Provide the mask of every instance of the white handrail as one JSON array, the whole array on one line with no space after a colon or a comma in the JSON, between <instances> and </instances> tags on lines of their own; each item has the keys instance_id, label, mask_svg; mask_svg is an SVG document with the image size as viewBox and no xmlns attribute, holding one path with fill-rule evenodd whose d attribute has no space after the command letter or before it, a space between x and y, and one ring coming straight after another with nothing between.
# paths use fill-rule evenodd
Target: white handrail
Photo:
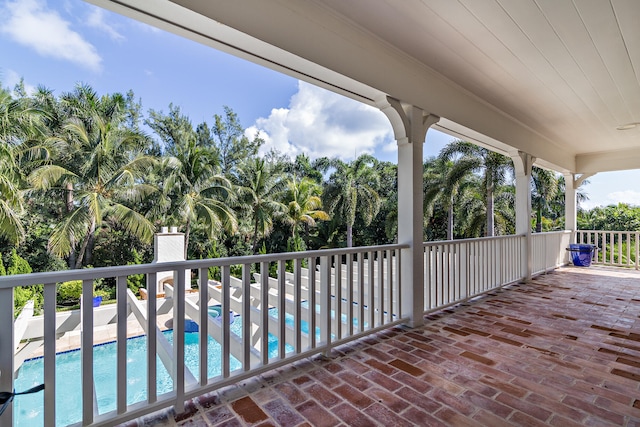
<instances>
[{"instance_id":1,"label":"white handrail","mask_svg":"<svg viewBox=\"0 0 640 427\"><path fill-rule=\"evenodd\" d=\"M409 245L384 245L379 246L174 262L40 273L0 277L0 292L7 297L3 302L7 319L13 316L13 287L44 283L46 324L44 330L46 377L48 381L44 402L48 417L55 414L55 389L60 390L60 378L55 378L55 344L56 334L55 307L56 283L81 279L83 284L81 313L82 391L82 425L110 425L172 405L180 413L185 400L318 353L329 351L332 347L407 321L401 314L400 251ZM131 404L126 401L126 371L116 374L115 405L111 412L98 414L95 392L101 393L93 381L95 313L92 304L94 279L115 278L117 286L116 318L118 367L125 364L126 321L137 319L147 336L147 397L145 401ZM210 377L205 371L194 377L185 364L184 315L205 326L202 338L213 336L222 347L220 376ZM206 290L198 306L185 298L186 270L199 271L201 284ZM127 276L146 273L149 298L145 308L126 287ZM177 279L176 288L167 288L167 298L163 304L157 304L155 280L157 272L173 271ZM173 344L168 343L156 326L158 307L173 308ZM4 351L3 341L7 338L13 346L13 328L0 334L0 348L7 357L0 356L0 372L13 369L13 350ZM157 355L173 380L173 391L158 389L156 381ZM211 297L222 305L221 323L213 322L206 312ZM221 267L221 288L210 287L206 277L209 267ZM230 309L242 316L240 334L230 331ZM207 369L208 339L201 339L198 352L203 367ZM266 273L274 264L277 271L275 278L260 274L256 283L251 282L251 269ZM8 390L13 388L13 375L1 375L0 384ZM231 288L233 266L240 266L243 280L233 281L237 287ZM231 356L242 362L241 370L231 370ZM273 336L279 341L276 348L269 346ZM3 418L3 425L12 423L7 419L8 409ZM309 333L302 332L304 323Z\"/></svg>"},{"instance_id":2,"label":"white handrail","mask_svg":"<svg viewBox=\"0 0 640 427\"><path fill-rule=\"evenodd\" d=\"M583 244L592 244L596 246L597 250L593 260L593 264L609 265L623 267L632 267L638 270L640 266L640 231L615 231L593 230L578 230L576 233L576 243Z\"/></svg>"},{"instance_id":3,"label":"white handrail","mask_svg":"<svg viewBox=\"0 0 640 427\"><path fill-rule=\"evenodd\" d=\"M433 311L454 304L458 303L509 283L522 279L525 275L521 269L523 252L524 236L516 235L472 239L464 239L448 241L423 242L425 271L424 275L425 293L424 308L425 312Z\"/></svg>"}]
</instances>

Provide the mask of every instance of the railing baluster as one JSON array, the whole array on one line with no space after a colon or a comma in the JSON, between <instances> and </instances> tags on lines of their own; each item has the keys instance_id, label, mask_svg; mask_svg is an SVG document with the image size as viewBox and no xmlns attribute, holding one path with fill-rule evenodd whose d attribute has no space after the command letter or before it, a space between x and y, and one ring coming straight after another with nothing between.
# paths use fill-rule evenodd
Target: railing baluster
<instances>
[{"instance_id":1,"label":"railing baluster","mask_svg":"<svg viewBox=\"0 0 640 427\"><path fill-rule=\"evenodd\" d=\"M14 390L14 354L15 350L14 345L14 327L1 327L0 332L0 391L10 391ZM0 321L2 325L14 325L14 287L0 289ZM3 422L9 426L13 426L13 405L9 404L3 415Z\"/></svg>"},{"instance_id":2,"label":"railing baluster","mask_svg":"<svg viewBox=\"0 0 640 427\"><path fill-rule=\"evenodd\" d=\"M294 316L295 340L294 344L295 354L300 354L302 351L302 335L301 328L302 306L301 272L301 259L297 258L294 261L294 280L293 284L294 288L294 305L295 309Z\"/></svg>"},{"instance_id":3,"label":"railing baluster","mask_svg":"<svg viewBox=\"0 0 640 427\"><path fill-rule=\"evenodd\" d=\"M176 272L177 276L177 285L174 290L173 299L173 355L174 359L173 363L175 379L174 388L176 394L174 407L177 414L184 412L185 373L185 351L184 347L185 335L185 298L186 278L187 270L184 268L178 268Z\"/></svg>"},{"instance_id":4,"label":"railing baluster","mask_svg":"<svg viewBox=\"0 0 640 427\"><path fill-rule=\"evenodd\" d=\"M320 337L321 342L325 347L325 353L330 349L331 337L331 285L331 257L327 256L320 257L320 326L321 324Z\"/></svg>"},{"instance_id":5,"label":"railing baluster","mask_svg":"<svg viewBox=\"0 0 640 427\"><path fill-rule=\"evenodd\" d=\"M337 340L343 339L342 326L342 267L341 256L338 255L334 257L334 273L335 305L334 315L335 323L335 336Z\"/></svg>"},{"instance_id":6,"label":"railing baluster","mask_svg":"<svg viewBox=\"0 0 640 427\"><path fill-rule=\"evenodd\" d=\"M395 250L396 264L396 290L395 295L397 295L397 300L396 304L395 311L398 315L399 319L402 315L401 311L402 303L402 295L403 293L401 272L402 270L401 249Z\"/></svg>"},{"instance_id":7,"label":"railing baluster","mask_svg":"<svg viewBox=\"0 0 640 427\"><path fill-rule=\"evenodd\" d=\"M507 240L497 240L496 243L495 253L496 267L496 275L497 273L496 282L497 286L501 286L504 284L503 281L504 274L503 270L504 268L503 245L506 244Z\"/></svg>"},{"instance_id":8,"label":"railing baluster","mask_svg":"<svg viewBox=\"0 0 640 427\"><path fill-rule=\"evenodd\" d=\"M358 318L359 332L363 332L365 329L365 316L364 307L365 303L364 292L364 252L360 252L358 255L358 296L359 316Z\"/></svg>"},{"instance_id":9,"label":"railing baluster","mask_svg":"<svg viewBox=\"0 0 640 427\"><path fill-rule=\"evenodd\" d=\"M377 255L378 277L377 286L378 304L379 316L378 325L383 325L384 323L385 306L384 301L385 294L384 291L384 265L383 252L378 250Z\"/></svg>"},{"instance_id":10,"label":"railing baluster","mask_svg":"<svg viewBox=\"0 0 640 427\"><path fill-rule=\"evenodd\" d=\"M44 382L46 385L44 392L44 420L56 420L56 407L55 403L56 389L56 326L56 283L44 284L44 369ZM5 296L1 295L0 301L4 301ZM0 341L4 341L4 334ZM9 390L3 386L3 390ZM13 310L10 314L13 315Z\"/></svg>"},{"instance_id":11,"label":"railing baluster","mask_svg":"<svg viewBox=\"0 0 640 427\"><path fill-rule=\"evenodd\" d=\"M117 361L116 365L117 387L117 413L122 414L126 412L127 404L127 311L127 276L118 276L116 280L117 328Z\"/></svg>"},{"instance_id":12,"label":"railing baluster","mask_svg":"<svg viewBox=\"0 0 640 427\"><path fill-rule=\"evenodd\" d=\"M610 264L615 264L614 256L615 250L615 236L613 232L611 232L609 233L610 243L610 251L609 249L610 257Z\"/></svg>"},{"instance_id":13,"label":"railing baluster","mask_svg":"<svg viewBox=\"0 0 640 427\"><path fill-rule=\"evenodd\" d=\"M464 242L458 246L458 265L459 269L458 273L458 277L461 295L464 299L468 298L469 293L468 290L468 279L467 275L468 269L468 253L467 248L468 244Z\"/></svg>"},{"instance_id":14,"label":"railing baluster","mask_svg":"<svg viewBox=\"0 0 640 427\"><path fill-rule=\"evenodd\" d=\"M262 262L260 270L261 272L260 279L261 277L261 300L260 304L261 310L261 342L262 364L266 366L269 362L269 347L268 343L269 327L269 298L269 262Z\"/></svg>"},{"instance_id":15,"label":"railing baluster","mask_svg":"<svg viewBox=\"0 0 640 427\"><path fill-rule=\"evenodd\" d=\"M199 268L199 332L199 382L201 386L205 386L208 382L208 341L209 337L208 332L208 322L209 318L208 311L209 298L208 277L208 268Z\"/></svg>"},{"instance_id":16,"label":"railing baluster","mask_svg":"<svg viewBox=\"0 0 640 427\"><path fill-rule=\"evenodd\" d=\"M251 368L252 331L251 312L251 264L244 264L242 271L242 338L243 358L242 362L244 372L248 372Z\"/></svg>"},{"instance_id":17,"label":"railing baluster","mask_svg":"<svg viewBox=\"0 0 640 427\"><path fill-rule=\"evenodd\" d=\"M354 332L353 321L353 299L353 283L354 279L353 262L353 254L349 253L346 258L346 281L347 279L346 288L347 311L346 313L348 325L348 335L352 336Z\"/></svg>"},{"instance_id":18,"label":"railing baluster","mask_svg":"<svg viewBox=\"0 0 640 427\"><path fill-rule=\"evenodd\" d=\"M423 261L424 279L423 277L424 287L423 310L426 311L431 308L431 271L430 258L431 246L425 246L423 249Z\"/></svg>"},{"instance_id":19,"label":"railing baluster","mask_svg":"<svg viewBox=\"0 0 640 427\"><path fill-rule=\"evenodd\" d=\"M374 252L370 251L372 252L368 252L368 313L369 329L374 328L375 326L375 271Z\"/></svg>"},{"instance_id":20,"label":"railing baluster","mask_svg":"<svg viewBox=\"0 0 640 427\"><path fill-rule=\"evenodd\" d=\"M440 306L442 303L443 298L442 295L442 287L440 271L441 266L440 259L441 253L440 255L439 246L432 246L432 251L433 259L432 257L433 279L434 297L431 309Z\"/></svg>"},{"instance_id":21,"label":"railing baluster","mask_svg":"<svg viewBox=\"0 0 640 427\"><path fill-rule=\"evenodd\" d=\"M309 328L310 348L315 349L317 344L316 323L316 270L317 266L315 257L309 257L309 267L308 271L309 275L308 279L309 289L309 307L308 311L309 315Z\"/></svg>"},{"instance_id":22,"label":"railing baluster","mask_svg":"<svg viewBox=\"0 0 640 427\"><path fill-rule=\"evenodd\" d=\"M488 266L489 268L489 274L490 274L488 282L489 288L487 289L492 289L496 287L498 283L497 282L497 270L496 249L497 245L495 240L488 240L487 245L489 260Z\"/></svg>"},{"instance_id":23,"label":"railing baluster","mask_svg":"<svg viewBox=\"0 0 640 427\"><path fill-rule=\"evenodd\" d=\"M640 243L639 236L640 238L640 233L636 232L634 233L635 251L635 269L637 270L639 269L640 261Z\"/></svg>"},{"instance_id":24,"label":"railing baluster","mask_svg":"<svg viewBox=\"0 0 640 427\"><path fill-rule=\"evenodd\" d=\"M230 348L230 281L230 265L224 265L221 269L222 289L221 314L220 318L221 322L222 336L221 346L222 350L222 374L223 378L228 378L230 375L230 357L231 353Z\"/></svg>"},{"instance_id":25,"label":"railing baluster","mask_svg":"<svg viewBox=\"0 0 640 427\"><path fill-rule=\"evenodd\" d=\"M452 269L454 262L453 255L453 251L455 244L451 243L447 243L447 244L443 246L443 276L446 284L447 294L447 299L449 303L450 303L456 300L456 284L453 273Z\"/></svg>"},{"instance_id":26,"label":"railing baluster","mask_svg":"<svg viewBox=\"0 0 640 427\"><path fill-rule=\"evenodd\" d=\"M147 306L147 388L147 399L148 403L153 403L157 401L157 329L156 325L157 307L157 273L154 272L147 275L147 289L148 293Z\"/></svg>"},{"instance_id":27,"label":"railing baluster","mask_svg":"<svg viewBox=\"0 0 640 427\"><path fill-rule=\"evenodd\" d=\"M280 359L284 359L286 354L285 350L286 338L286 325L285 321L286 311L286 277L285 279L286 263L285 259L278 262L278 299L277 297L278 305L277 309L278 311L278 353Z\"/></svg>"},{"instance_id":28,"label":"railing baluster","mask_svg":"<svg viewBox=\"0 0 640 427\"><path fill-rule=\"evenodd\" d=\"M393 275L394 271L393 260L393 254L391 250L385 251L387 262L386 280L387 286L386 290L387 308L387 316L386 321L389 323L393 321L393 299L394 295L393 290Z\"/></svg>"},{"instance_id":29,"label":"railing baluster","mask_svg":"<svg viewBox=\"0 0 640 427\"><path fill-rule=\"evenodd\" d=\"M83 280L82 287L81 316L81 322L82 326L81 333L81 357L82 363L81 367L82 387L82 413L83 425L87 425L93 423L94 415L94 386L93 363L93 280Z\"/></svg>"},{"instance_id":30,"label":"railing baluster","mask_svg":"<svg viewBox=\"0 0 640 427\"><path fill-rule=\"evenodd\" d=\"M455 258L455 250L456 244L447 244L446 254L447 258L447 281L449 282L450 292L450 297L451 301L455 301L458 299L459 293L457 289L458 285L455 278L455 269L456 265Z\"/></svg>"}]
</instances>

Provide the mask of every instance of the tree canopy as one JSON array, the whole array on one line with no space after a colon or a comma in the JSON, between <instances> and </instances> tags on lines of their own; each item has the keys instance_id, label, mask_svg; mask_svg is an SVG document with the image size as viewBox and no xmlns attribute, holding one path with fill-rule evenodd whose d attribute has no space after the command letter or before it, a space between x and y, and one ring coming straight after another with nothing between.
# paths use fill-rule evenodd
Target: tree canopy
<instances>
[{"instance_id":1,"label":"tree canopy","mask_svg":"<svg viewBox=\"0 0 640 427\"><path fill-rule=\"evenodd\" d=\"M303 153L291 159L275 151L261 155L262 139L249 136L233 108L224 105L222 114L214 114L209 121L193 122L179 106L169 103L167 110L146 110L132 91L99 95L90 85L81 84L58 96L43 86L30 95L21 87L0 90L0 214L1 266L13 265L14 251L36 271L149 262L153 258L151 239L161 226L177 226L186 236L185 257L228 256L345 246L387 244L397 240L397 166L365 154L352 160L323 158L311 159ZM510 158L458 139L444 148L438 157L424 161L424 239L435 240L513 233L515 220L513 171ZM532 204L536 215L531 221L537 232L563 228L564 177L535 168L532 181ZM580 226L600 229L640 227L640 218L635 207L622 205L579 213Z\"/></svg>"}]
</instances>

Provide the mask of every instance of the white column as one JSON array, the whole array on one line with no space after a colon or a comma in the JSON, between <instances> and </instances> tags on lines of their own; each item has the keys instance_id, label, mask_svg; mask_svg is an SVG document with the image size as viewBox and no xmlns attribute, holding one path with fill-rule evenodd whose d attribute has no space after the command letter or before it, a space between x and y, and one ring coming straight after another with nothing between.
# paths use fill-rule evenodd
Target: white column
<instances>
[{"instance_id":1,"label":"white column","mask_svg":"<svg viewBox=\"0 0 640 427\"><path fill-rule=\"evenodd\" d=\"M423 242L423 144L425 140L427 129L438 121L439 117L427 114L417 107L403 103L388 97L377 104L379 108L385 113L391 122L398 145L398 244L409 244L409 248L402 251L401 262L401 281L402 299L401 316L409 318L409 326L414 327L423 325L424 301L425 287L424 283Z\"/></svg>"},{"instance_id":2,"label":"white column","mask_svg":"<svg viewBox=\"0 0 640 427\"><path fill-rule=\"evenodd\" d=\"M576 173L564 172L565 186L565 230L569 230L573 232L571 238L571 242L575 243L577 227L577 191L586 179L594 175L595 174L583 174L576 178Z\"/></svg>"},{"instance_id":3,"label":"white column","mask_svg":"<svg viewBox=\"0 0 640 427\"><path fill-rule=\"evenodd\" d=\"M575 232L577 229L577 191L575 179L575 174L571 173L564 173L565 185L565 230L569 230L573 232L572 234L571 241L573 244L575 241Z\"/></svg>"},{"instance_id":4,"label":"white column","mask_svg":"<svg viewBox=\"0 0 640 427\"><path fill-rule=\"evenodd\" d=\"M519 151L510 154L514 164L516 180L516 235L525 235L522 251L521 265L522 271L525 281L531 280L533 266L532 257L531 218L532 211L531 202L531 172L533 164L536 159L529 154Z\"/></svg>"}]
</instances>

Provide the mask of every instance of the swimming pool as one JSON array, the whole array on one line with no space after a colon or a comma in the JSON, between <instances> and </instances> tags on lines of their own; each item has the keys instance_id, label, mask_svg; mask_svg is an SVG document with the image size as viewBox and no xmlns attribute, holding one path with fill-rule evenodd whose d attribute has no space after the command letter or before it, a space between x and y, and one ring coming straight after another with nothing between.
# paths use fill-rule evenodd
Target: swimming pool
<instances>
[{"instance_id":1,"label":"swimming pool","mask_svg":"<svg viewBox=\"0 0 640 427\"><path fill-rule=\"evenodd\" d=\"M82 406L81 375L81 353L79 349L56 354L56 426L65 426L81 421ZM111 342L94 346L94 374L97 404L99 413L105 413L116 409L116 342ZM131 404L146 400L147 396L147 342L146 335L127 339L127 403ZM44 426L44 402L43 393L19 396L13 401L14 414L14 426L19 427L29 427ZM14 386L17 391L25 390L35 385L43 383L44 371L44 359L40 357L25 361L21 367ZM199 334L195 332L185 332L185 364L195 377L199 378ZM221 345L209 336L208 341L208 377L215 377L221 375ZM161 361L157 357L157 391L158 395L171 391L174 383ZM278 357L278 339L269 333L269 357ZM242 325L241 316L235 316L229 330L242 337ZM230 360L230 371L242 368L241 363L231 355ZM287 325L294 327L294 317L287 312L284 319ZM173 344L173 330L162 332L169 342ZM308 322L301 320L301 332L308 334ZM278 312L275 307L269 310L270 317L278 318ZM285 348L287 353L295 349L287 344ZM316 334L319 340L320 329L316 327ZM343 313L342 317L345 322L347 318ZM356 318L353 325L357 325ZM307 306L305 301L302 306Z\"/></svg>"},{"instance_id":2,"label":"swimming pool","mask_svg":"<svg viewBox=\"0 0 640 427\"><path fill-rule=\"evenodd\" d=\"M81 353L79 349L56 354L56 426L65 426L81 421L82 406L81 377ZM116 341L94 346L94 374L97 404L99 413L105 413L116 409ZM131 404L146 400L147 396L147 336L141 336L127 339L127 403ZM14 426L19 427L29 427L44 426L44 400L43 393L17 396L13 401L14 415ZM44 371L44 359L40 357L25 361L20 368L14 386L17 391L25 390L35 385L43 383ZM185 364L195 377L199 378L199 333L188 331L185 335ZM211 337L208 337L208 377L215 377L221 375L221 345ZM157 391L158 395L171 391L173 387L172 380L158 356L157 361ZM230 331L242 337L242 325L241 316L235 316L230 325ZM269 357L276 357L278 353L278 339L269 333ZM230 371L242 368L241 363L231 355L230 360ZM173 344L173 330L162 332L169 342ZM284 321L291 327L294 323L293 316L287 313ZM270 316L278 318L278 310L273 308L269 310ZM308 331L307 322L301 321L303 333ZM294 351L292 346L286 345L286 352Z\"/></svg>"}]
</instances>

